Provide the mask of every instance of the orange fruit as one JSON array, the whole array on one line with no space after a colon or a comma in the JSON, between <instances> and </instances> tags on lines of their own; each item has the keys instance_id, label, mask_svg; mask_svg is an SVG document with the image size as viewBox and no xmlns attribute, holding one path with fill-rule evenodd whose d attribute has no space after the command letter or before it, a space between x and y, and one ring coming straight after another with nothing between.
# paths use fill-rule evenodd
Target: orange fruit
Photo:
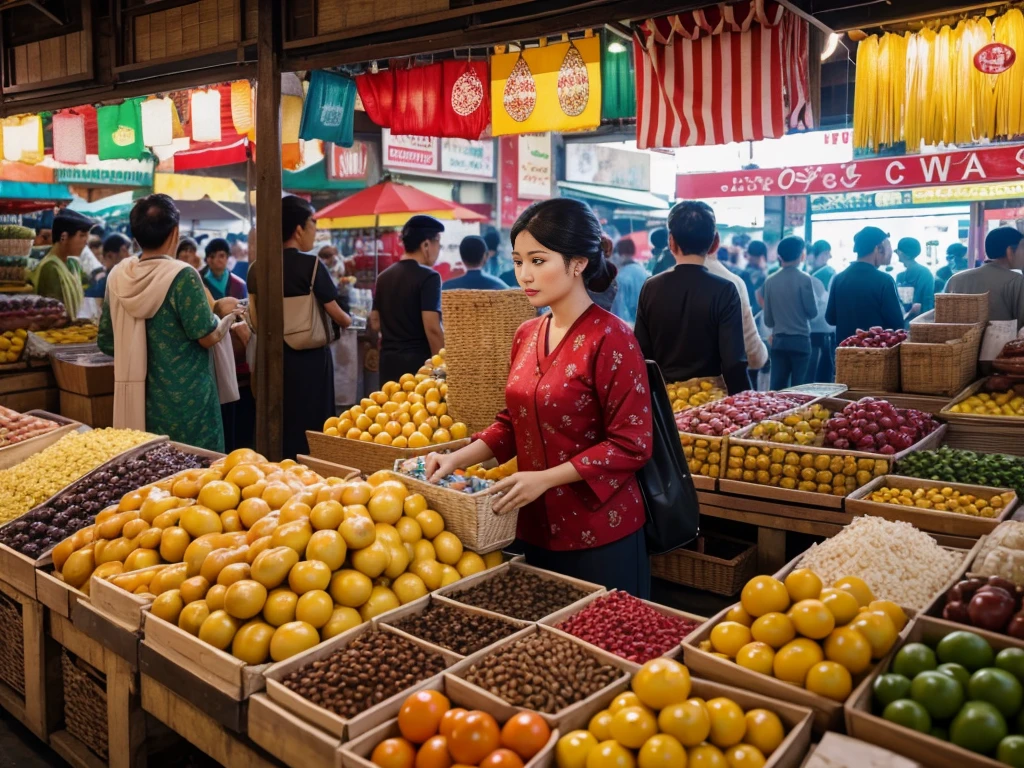
<instances>
[{"instance_id":1,"label":"orange fruit","mask_svg":"<svg viewBox=\"0 0 1024 768\"><path fill-rule=\"evenodd\" d=\"M860 606L866 606L872 602L875 598L870 588L863 579L853 576L847 576L836 581L832 587L850 592L857 600Z\"/></svg>"},{"instance_id":2,"label":"orange fruit","mask_svg":"<svg viewBox=\"0 0 1024 768\"><path fill-rule=\"evenodd\" d=\"M613 716L610 727L612 738L620 744L631 749L639 749L647 740L658 732L657 720L652 712L645 707L628 707L619 711Z\"/></svg>"},{"instance_id":3,"label":"orange fruit","mask_svg":"<svg viewBox=\"0 0 1024 768\"><path fill-rule=\"evenodd\" d=\"M415 768L450 768L453 762L448 749L447 738L441 735L436 735L427 740L418 750L415 762Z\"/></svg>"},{"instance_id":4,"label":"orange fruit","mask_svg":"<svg viewBox=\"0 0 1024 768\"><path fill-rule=\"evenodd\" d=\"M439 731L440 735L450 739L452 731L456 723L469 713L463 708L453 708L444 713L439 724Z\"/></svg>"},{"instance_id":5,"label":"orange fruit","mask_svg":"<svg viewBox=\"0 0 1024 768\"><path fill-rule=\"evenodd\" d=\"M793 571L785 578L784 583L792 602L808 599L818 599L823 585L820 578L812 571L806 568L801 568Z\"/></svg>"},{"instance_id":6,"label":"orange fruit","mask_svg":"<svg viewBox=\"0 0 1024 768\"><path fill-rule=\"evenodd\" d=\"M746 723L743 710L733 700L723 697L719 697L709 700L706 705L711 725L709 739L711 743L720 748L725 748L733 746L741 742L746 730Z\"/></svg>"},{"instance_id":7,"label":"orange fruit","mask_svg":"<svg viewBox=\"0 0 1024 768\"><path fill-rule=\"evenodd\" d=\"M834 616L836 626L842 626L848 624L857 614L859 610L859 605L856 598L848 591L835 588L822 589L819 599Z\"/></svg>"},{"instance_id":8,"label":"orange fruit","mask_svg":"<svg viewBox=\"0 0 1024 768\"><path fill-rule=\"evenodd\" d=\"M710 637L713 649L730 657L735 657L742 647L751 642L751 629L741 624L733 622L721 622L713 628Z\"/></svg>"},{"instance_id":9,"label":"orange fruit","mask_svg":"<svg viewBox=\"0 0 1024 768\"><path fill-rule=\"evenodd\" d=\"M868 611L861 613L850 623L849 627L861 633L868 641L871 646L873 659L880 659L890 650L895 643L898 635L896 628L888 614L883 611Z\"/></svg>"},{"instance_id":10,"label":"orange fruit","mask_svg":"<svg viewBox=\"0 0 1024 768\"><path fill-rule=\"evenodd\" d=\"M841 702L849 696L852 690L852 680L850 672L842 665L832 661L824 661L815 665L808 671L805 682L806 689L811 692Z\"/></svg>"},{"instance_id":11,"label":"orange fruit","mask_svg":"<svg viewBox=\"0 0 1024 768\"><path fill-rule=\"evenodd\" d=\"M759 617L770 612L785 612L790 604L790 599L787 589L781 581L769 576L756 576L745 585L741 593L741 604L750 616Z\"/></svg>"},{"instance_id":12,"label":"orange fruit","mask_svg":"<svg viewBox=\"0 0 1024 768\"><path fill-rule=\"evenodd\" d=\"M251 464L241 464L230 470L225 477L225 482L232 483L240 488L244 488L257 482L265 477L264 473L257 467Z\"/></svg>"},{"instance_id":13,"label":"orange fruit","mask_svg":"<svg viewBox=\"0 0 1024 768\"><path fill-rule=\"evenodd\" d=\"M835 619L824 603L816 599L806 599L798 602L791 608L789 614L796 630L802 636L817 640L823 639L829 635L835 627Z\"/></svg>"},{"instance_id":14,"label":"orange fruit","mask_svg":"<svg viewBox=\"0 0 1024 768\"><path fill-rule=\"evenodd\" d=\"M785 614L777 612L770 612L757 618L751 627L751 634L754 640L765 643L774 649L780 648L796 637L796 630L791 619Z\"/></svg>"},{"instance_id":15,"label":"orange fruit","mask_svg":"<svg viewBox=\"0 0 1024 768\"><path fill-rule=\"evenodd\" d=\"M380 768L414 768L415 756L415 749L409 742L401 738L391 738L383 741L374 748L371 757L372 763Z\"/></svg>"},{"instance_id":16,"label":"orange fruit","mask_svg":"<svg viewBox=\"0 0 1024 768\"><path fill-rule=\"evenodd\" d=\"M751 709L745 713L746 727L744 742L755 747L766 756L771 754L781 743L786 735L780 718L774 712L764 709Z\"/></svg>"},{"instance_id":17,"label":"orange fruit","mask_svg":"<svg viewBox=\"0 0 1024 768\"><path fill-rule=\"evenodd\" d=\"M479 768L523 768L524 764L521 758L514 752L506 748L499 748L486 757L479 765Z\"/></svg>"},{"instance_id":18,"label":"orange fruit","mask_svg":"<svg viewBox=\"0 0 1024 768\"><path fill-rule=\"evenodd\" d=\"M229 471L240 464L248 464L266 462L265 458L251 449L241 448L233 451L225 458L223 463L225 470Z\"/></svg>"},{"instance_id":19,"label":"orange fruit","mask_svg":"<svg viewBox=\"0 0 1024 768\"><path fill-rule=\"evenodd\" d=\"M691 687L689 671L683 664L671 659L659 658L645 663L633 678L632 686L643 704L656 710L684 701L688 698Z\"/></svg>"},{"instance_id":20,"label":"orange fruit","mask_svg":"<svg viewBox=\"0 0 1024 768\"><path fill-rule=\"evenodd\" d=\"M824 659L823 651L818 643L805 638L798 638L783 646L776 654L773 665L774 676L780 680L802 686L810 668Z\"/></svg>"},{"instance_id":21,"label":"orange fruit","mask_svg":"<svg viewBox=\"0 0 1024 768\"><path fill-rule=\"evenodd\" d=\"M398 725L403 737L415 744L421 744L437 734L442 717L450 707L450 700L439 692L432 690L425 690L413 694L406 699L401 708L398 715Z\"/></svg>"},{"instance_id":22,"label":"orange fruit","mask_svg":"<svg viewBox=\"0 0 1024 768\"><path fill-rule=\"evenodd\" d=\"M551 735L551 729L545 720L538 714L531 712L520 712L508 720L502 728L500 738L502 745L510 749L525 761L529 760L545 746Z\"/></svg>"},{"instance_id":23,"label":"orange fruit","mask_svg":"<svg viewBox=\"0 0 1024 768\"><path fill-rule=\"evenodd\" d=\"M219 480L214 480L203 486L199 493L198 500L199 504L219 513L236 508L240 500L240 489L235 483ZM256 477L253 482L261 478Z\"/></svg>"},{"instance_id":24,"label":"orange fruit","mask_svg":"<svg viewBox=\"0 0 1024 768\"><path fill-rule=\"evenodd\" d=\"M598 740L587 730L575 730L561 737L556 746L556 764L561 768L586 768L587 757L592 750L598 746Z\"/></svg>"},{"instance_id":25,"label":"orange fruit","mask_svg":"<svg viewBox=\"0 0 1024 768\"><path fill-rule=\"evenodd\" d=\"M488 755L500 746L500 732L497 722L490 714L480 711L470 711L454 725L449 742L449 750L452 756L457 762L469 765L477 765Z\"/></svg>"},{"instance_id":26,"label":"orange fruit","mask_svg":"<svg viewBox=\"0 0 1024 768\"><path fill-rule=\"evenodd\" d=\"M867 670L871 665L872 648L866 637L855 629L847 627L839 627L832 632L824 643L824 652L827 659L838 663L845 667L854 675L858 675Z\"/></svg>"}]
</instances>

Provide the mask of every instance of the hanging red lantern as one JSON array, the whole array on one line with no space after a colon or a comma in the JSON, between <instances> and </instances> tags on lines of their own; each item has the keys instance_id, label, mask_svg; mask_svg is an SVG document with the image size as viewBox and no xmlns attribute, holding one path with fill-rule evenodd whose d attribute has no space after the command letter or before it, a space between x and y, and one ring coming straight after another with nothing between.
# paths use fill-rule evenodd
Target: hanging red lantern
<instances>
[{"instance_id":1,"label":"hanging red lantern","mask_svg":"<svg viewBox=\"0 0 1024 768\"><path fill-rule=\"evenodd\" d=\"M1011 47L1003 43L993 42L980 49L974 56L974 65L981 73L996 75L1007 71L1014 63L1016 59L1016 51Z\"/></svg>"}]
</instances>

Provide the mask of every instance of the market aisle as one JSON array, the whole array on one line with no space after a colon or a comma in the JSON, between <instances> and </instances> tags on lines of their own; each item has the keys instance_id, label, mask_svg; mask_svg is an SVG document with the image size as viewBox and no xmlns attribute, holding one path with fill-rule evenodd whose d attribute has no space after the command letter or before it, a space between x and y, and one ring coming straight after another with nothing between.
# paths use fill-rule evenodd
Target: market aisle
<instances>
[{"instance_id":1,"label":"market aisle","mask_svg":"<svg viewBox=\"0 0 1024 768\"><path fill-rule=\"evenodd\" d=\"M69 765L4 710L0 708L0 768L34 768L46 766L63 767Z\"/></svg>"}]
</instances>

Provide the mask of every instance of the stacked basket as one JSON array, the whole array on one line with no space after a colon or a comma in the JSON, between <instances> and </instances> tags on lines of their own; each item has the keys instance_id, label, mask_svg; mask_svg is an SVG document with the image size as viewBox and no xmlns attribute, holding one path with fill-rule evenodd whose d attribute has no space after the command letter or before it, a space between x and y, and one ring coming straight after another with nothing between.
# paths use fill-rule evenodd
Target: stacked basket
<instances>
[{"instance_id":1,"label":"stacked basket","mask_svg":"<svg viewBox=\"0 0 1024 768\"><path fill-rule=\"evenodd\" d=\"M937 321L938 310L934 310L919 317L910 323L910 340L901 345L900 365L903 392L953 396L975 379L985 320L967 322ZM952 305L959 310L964 310L968 305ZM961 311L953 316L974 316ZM974 302L975 309L981 308L978 303Z\"/></svg>"}]
</instances>

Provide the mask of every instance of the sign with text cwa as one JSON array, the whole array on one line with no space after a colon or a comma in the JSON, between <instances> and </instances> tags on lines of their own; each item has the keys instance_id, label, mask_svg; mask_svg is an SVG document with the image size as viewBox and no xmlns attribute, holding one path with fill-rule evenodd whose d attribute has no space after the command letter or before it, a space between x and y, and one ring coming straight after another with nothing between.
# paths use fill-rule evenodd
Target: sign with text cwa
<instances>
[{"instance_id":1,"label":"sign with text cwa","mask_svg":"<svg viewBox=\"0 0 1024 768\"><path fill-rule=\"evenodd\" d=\"M933 154L857 160L851 162L699 174L678 174L676 196L680 199L696 199L712 197L791 195L838 193L1019 180L1024 179L1024 145L1013 145Z\"/></svg>"}]
</instances>

